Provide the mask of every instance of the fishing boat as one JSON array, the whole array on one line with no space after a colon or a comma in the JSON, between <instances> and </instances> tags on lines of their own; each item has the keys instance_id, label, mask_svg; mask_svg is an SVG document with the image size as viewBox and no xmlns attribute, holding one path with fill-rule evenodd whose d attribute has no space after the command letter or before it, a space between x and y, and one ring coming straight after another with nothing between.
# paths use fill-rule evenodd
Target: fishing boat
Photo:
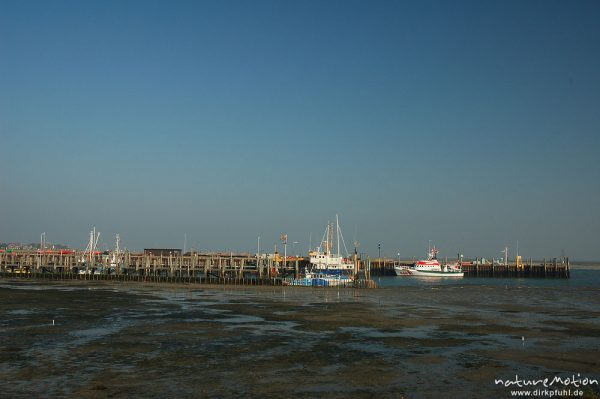
<instances>
[{"instance_id":1,"label":"fishing boat","mask_svg":"<svg viewBox=\"0 0 600 399\"><path fill-rule=\"evenodd\" d=\"M89 241L85 250L81 257L79 259L80 264L78 274L82 275L99 274L96 263L96 255L101 254L97 250L97 245L100 234L99 232L96 232L96 227L94 226L92 231L90 231Z\"/></svg>"},{"instance_id":2,"label":"fishing boat","mask_svg":"<svg viewBox=\"0 0 600 399\"><path fill-rule=\"evenodd\" d=\"M338 215L336 215L336 220L335 227L332 223L328 223L320 246L309 252L309 257L310 265L305 271L305 277L292 280L291 285L320 286L347 286L353 281L355 265L353 261L348 254L339 223ZM346 252L346 256L341 256L341 248L342 244ZM336 247L334 252L334 243L337 243Z\"/></svg>"},{"instance_id":3,"label":"fishing boat","mask_svg":"<svg viewBox=\"0 0 600 399\"><path fill-rule=\"evenodd\" d=\"M433 248L430 247L427 260L418 260L413 266L394 266L395 274L399 276L403 275L426 277L463 277L464 273L458 263L452 264L441 265L437 258L438 249L434 246Z\"/></svg>"}]
</instances>

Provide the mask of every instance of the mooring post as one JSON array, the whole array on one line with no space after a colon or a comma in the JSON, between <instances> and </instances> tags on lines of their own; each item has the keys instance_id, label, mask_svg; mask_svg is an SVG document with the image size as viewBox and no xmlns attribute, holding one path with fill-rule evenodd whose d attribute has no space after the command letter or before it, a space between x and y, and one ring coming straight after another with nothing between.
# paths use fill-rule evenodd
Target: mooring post
<instances>
[{"instance_id":1,"label":"mooring post","mask_svg":"<svg viewBox=\"0 0 600 399\"><path fill-rule=\"evenodd\" d=\"M298 259L296 256L295 263L295 278L298 278L299 272L299 264Z\"/></svg>"}]
</instances>

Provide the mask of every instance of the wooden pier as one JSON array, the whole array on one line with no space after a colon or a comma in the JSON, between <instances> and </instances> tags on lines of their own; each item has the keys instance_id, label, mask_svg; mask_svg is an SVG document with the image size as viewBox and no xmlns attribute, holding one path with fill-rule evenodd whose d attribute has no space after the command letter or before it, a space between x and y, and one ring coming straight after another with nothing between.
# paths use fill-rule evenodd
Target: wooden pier
<instances>
[{"instance_id":1,"label":"wooden pier","mask_svg":"<svg viewBox=\"0 0 600 399\"><path fill-rule=\"evenodd\" d=\"M289 257L285 262L279 257L268 256L264 255L260 257L246 253L212 253L160 254L123 252L117 255L113 253L98 253L92 254L81 251L13 251L0 253L0 276L9 277L28 277L136 281L175 282L189 282L221 284L274 285L284 285L301 275L308 263L306 259ZM472 262L461 262L465 277L570 278L570 266L568 258L554 259L549 260L535 261L528 259L521 263L495 264L481 262L478 258ZM356 260L359 274L357 281L367 281L372 276L395 276L394 266L411 266L415 261L401 261L389 259Z\"/></svg>"},{"instance_id":2,"label":"wooden pier","mask_svg":"<svg viewBox=\"0 0 600 399\"><path fill-rule=\"evenodd\" d=\"M0 253L0 277L58 279L101 280L213 284L252 285L287 285L300 276L308 264L307 259L289 257L284 261L279 257L268 256L264 255L260 257L246 253L202 253L194 252L183 254L161 254L124 252L117 255L110 253L98 253L92 254L81 251L13 251ZM359 272L357 279L352 282L353 287L373 287L364 268L364 262L357 260Z\"/></svg>"},{"instance_id":3,"label":"wooden pier","mask_svg":"<svg viewBox=\"0 0 600 399\"><path fill-rule=\"evenodd\" d=\"M465 277L484 277L523 278L560 278L565 279L570 278L570 267L569 258L553 258L540 261L535 261L531 259L525 260L521 264L511 263L503 264L481 263L478 258L472 262L462 262L462 267ZM383 276L395 276L394 267L399 265L404 266L409 266L413 265L415 261L401 261L389 259L374 259L370 261L370 271L372 275Z\"/></svg>"},{"instance_id":4,"label":"wooden pier","mask_svg":"<svg viewBox=\"0 0 600 399\"><path fill-rule=\"evenodd\" d=\"M139 253L124 252L116 256L112 253L106 254L101 253L91 254L80 251L49 251L45 252L19 251L0 253L0 271L16 274L23 273L43 273L64 274L68 273L97 275L102 274L123 274L133 276L192 277L200 277L243 278L248 274L255 275L261 278L268 278L293 274L302 266L300 260L289 260L285 262L277 262L272 258L264 257L258 258L249 254L219 253L190 253L183 255L158 255Z\"/></svg>"}]
</instances>

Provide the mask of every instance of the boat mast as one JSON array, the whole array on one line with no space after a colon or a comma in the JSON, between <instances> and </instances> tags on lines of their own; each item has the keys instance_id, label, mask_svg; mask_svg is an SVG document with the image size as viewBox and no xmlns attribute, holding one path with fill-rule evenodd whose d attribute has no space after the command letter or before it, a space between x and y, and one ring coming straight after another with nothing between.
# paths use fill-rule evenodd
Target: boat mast
<instances>
[{"instance_id":1,"label":"boat mast","mask_svg":"<svg viewBox=\"0 0 600 399\"><path fill-rule=\"evenodd\" d=\"M99 238L100 234L99 231L96 235L96 230L94 225L94 232L96 236L94 241L94 245L93 246L94 252L96 251Z\"/></svg>"},{"instance_id":2,"label":"boat mast","mask_svg":"<svg viewBox=\"0 0 600 399\"><path fill-rule=\"evenodd\" d=\"M88 260L86 267L86 271L88 270L92 261L92 257L94 241L95 231L95 226L94 226L92 231L90 231L90 236L88 246L89 249Z\"/></svg>"},{"instance_id":3,"label":"boat mast","mask_svg":"<svg viewBox=\"0 0 600 399\"><path fill-rule=\"evenodd\" d=\"M93 225L93 229L90 233L89 241L85 252L88 256L88 261L86 265L86 270L89 270L90 265L92 264L92 260L94 256L94 252L96 251L97 244L99 239L100 233L96 233L96 229Z\"/></svg>"},{"instance_id":4,"label":"boat mast","mask_svg":"<svg viewBox=\"0 0 600 399\"><path fill-rule=\"evenodd\" d=\"M339 221L338 214L336 214L336 227L337 245L337 256L339 259L340 255L340 238Z\"/></svg>"},{"instance_id":5,"label":"boat mast","mask_svg":"<svg viewBox=\"0 0 600 399\"><path fill-rule=\"evenodd\" d=\"M332 246L333 248L332 241L333 241L332 234L332 224L328 222L327 229L326 249L327 255L331 256Z\"/></svg>"},{"instance_id":6,"label":"boat mast","mask_svg":"<svg viewBox=\"0 0 600 399\"><path fill-rule=\"evenodd\" d=\"M330 247L329 249L330 243L330 224L328 221L326 232L326 253L325 260L326 270L328 267L328 261L330 254Z\"/></svg>"}]
</instances>

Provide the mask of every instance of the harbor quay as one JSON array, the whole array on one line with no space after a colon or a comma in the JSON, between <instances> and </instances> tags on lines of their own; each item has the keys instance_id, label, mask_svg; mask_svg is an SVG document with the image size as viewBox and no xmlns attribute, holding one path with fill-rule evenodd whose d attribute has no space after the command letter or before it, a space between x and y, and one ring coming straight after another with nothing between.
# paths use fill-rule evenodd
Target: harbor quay
<instances>
[{"instance_id":1,"label":"harbor quay","mask_svg":"<svg viewBox=\"0 0 600 399\"><path fill-rule=\"evenodd\" d=\"M222 253L203 253L191 251L184 254L178 249L150 249L141 253L125 252L95 252L70 250L50 251L0 251L0 275L7 277L62 279L139 281L183 283L249 285L291 285L305 274L311 263L308 258L288 256L283 257L278 254ZM503 264L485 262L477 258L473 261L459 262L465 277L566 278L570 278L570 264L568 258L535 261L531 259ZM407 260L361 257L356 254L348 261L354 265L353 278L343 285L355 287L374 287L371 276L395 275L394 268L410 266L414 261Z\"/></svg>"},{"instance_id":2,"label":"harbor quay","mask_svg":"<svg viewBox=\"0 0 600 399\"><path fill-rule=\"evenodd\" d=\"M488 262L479 258L472 261L457 261L464 274L464 277L483 277L487 278L491 277L514 278L558 278L566 279L570 278L570 262L568 257L563 258L545 258L541 260L526 259L522 261L501 263L493 262ZM391 276L395 275L395 268L400 267L409 267L415 263L415 260L397 260L381 258L378 258L369 260L370 275L377 276Z\"/></svg>"},{"instance_id":3,"label":"harbor quay","mask_svg":"<svg viewBox=\"0 0 600 399\"><path fill-rule=\"evenodd\" d=\"M67 250L55 251L22 251L0 252L0 275L7 277L54 279L103 280L212 284L253 285L294 285L294 281L303 275L309 263L308 259L289 256L285 259L277 254L273 255L265 254L258 256L247 253L209 253L189 252L183 255L179 249L152 249L139 253L126 252L116 253L106 253ZM353 261L355 267L354 278L342 285L354 287L370 287L374 284L368 279L367 263L355 257Z\"/></svg>"}]
</instances>

